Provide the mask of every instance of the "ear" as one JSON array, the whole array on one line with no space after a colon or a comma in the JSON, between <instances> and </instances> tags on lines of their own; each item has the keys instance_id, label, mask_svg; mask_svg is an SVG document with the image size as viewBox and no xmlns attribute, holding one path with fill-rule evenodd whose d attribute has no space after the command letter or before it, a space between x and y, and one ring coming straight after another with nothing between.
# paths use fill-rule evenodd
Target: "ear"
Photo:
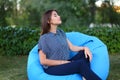
<instances>
[{"instance_id":1,"label":"ear","mask_svg":"<svg viewBox=\"0 0 120 80\"><path fill-rule=\"evenodd\" d=\"M50 23L50 21L47 21L47 23Z\"/></svg>"},{"instance_id":2,"label":"ear","mask_svg":"<svg viewBox=\"0 0 120 80\"><path fill-rule=\"evenodd\" d=\"M50 20L49 20L46 22L50 24Z\"/></svg>"}]
</instances>

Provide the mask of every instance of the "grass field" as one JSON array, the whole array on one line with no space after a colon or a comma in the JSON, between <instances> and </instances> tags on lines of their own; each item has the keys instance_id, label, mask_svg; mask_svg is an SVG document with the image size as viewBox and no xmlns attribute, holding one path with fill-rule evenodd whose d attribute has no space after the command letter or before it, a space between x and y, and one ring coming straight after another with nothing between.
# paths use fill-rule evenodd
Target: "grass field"
<instances>
[{"instance_id":1,"label":"grass field","mask_svg":"<svg viewBox=\"0 0 120 80\"><path fill-rule=\"evenodd\" d=\"M15 57L9 56L0 56L0 80L28 80L27 77L26 72L27 74L26 69L26 68L27 64L26 66L27 60L27 56L13 56Z\"/></svg>"},{"instance_id":2,"label":"grass field","mask_svg":"<svg viewBox=\"0 0 120 80\"><path fill-rule=\"evenodd\" d=\"M0 56L0 80L28 80L27 77L26 67L27 65L27 56L12 56L14 57L10 56ZM120 80L120 55L110 55L110 72L107 80Z\"/></svg>"},{"instance_id":3,"label":"grass field","mask_svg":"<svg viewBox=\"0 0 120 80\"><path fill-rule=\"evenodd\" d=\"M120 80L120 54L118 55L110 55L110 71L109 75L108 80Z\"/></svg>"}]
</instances>

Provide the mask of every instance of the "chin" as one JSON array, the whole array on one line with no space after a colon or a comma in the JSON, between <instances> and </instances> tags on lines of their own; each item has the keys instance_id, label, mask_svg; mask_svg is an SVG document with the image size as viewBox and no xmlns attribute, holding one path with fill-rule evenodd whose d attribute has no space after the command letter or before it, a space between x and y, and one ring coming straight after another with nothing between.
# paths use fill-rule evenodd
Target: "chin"
<instances>
[{"instance_id":1,"label":"chin","mask_svg":"<svg viewBox=\"0 0 120 80\"><path fill-rule=\"evenodd\" d=\"M59 24L62 24L62 22L61 20Z\"/></svg>"},{"instance_id":2,"label":"chin","mask_svg":"<svg viewBox=\"0 0 120 80\"><path fill-rule=\"evenodd\" d=\"M62 22L60 21L55 24L58 25L62 24Z\"/></svg>"}]
</instances>

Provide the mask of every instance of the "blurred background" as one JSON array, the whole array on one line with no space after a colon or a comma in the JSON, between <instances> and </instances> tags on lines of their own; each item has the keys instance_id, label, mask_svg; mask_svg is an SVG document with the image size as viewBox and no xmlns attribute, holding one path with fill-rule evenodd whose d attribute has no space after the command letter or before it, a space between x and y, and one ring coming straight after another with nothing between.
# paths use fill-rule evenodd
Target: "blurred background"
<instances>
[{"instance_id":1,"label":"blurred background","mask_svg":"<svg viewBox=\"0 0 120 80\"><path fill-rule=\"evenodd\" d=\"M42 13L49 9L54 9L58 10L59 14L60 15L61 15L63 22L63 26L69 27L72 26L78 27L83 26L88 26L93 23L94 24L109 24L110 26L114 24L117 25L119 25L120 17L120 1L118 0L68 0L70 1L66 0L0 0L0 25L1 27L10 26L14 26L12 27L19 26L23 27L26 26L35 27L40 26L40 21Z\"/></svg>"},{"instance_id":2,"label":"blurred background","mask_svg":"<svg viewBox=\"0 0 120 80\"><path fill-rule=\"evenodd\" d=\"M27 58L29 54L29 52L37 43L40 36L40 32L41 22L40 24L42 14L46 11L50 9L56 9L61 17L62 21L62 23L60 26L65 32L69 32L74 31L83 33L89 35L98 37L101 40L107 45L110 57L110 73L108 77L108 80L120 80L120 51L120 0L0 0L0 80L27 80L26 70Z\"/></svg>"}]
</instances>

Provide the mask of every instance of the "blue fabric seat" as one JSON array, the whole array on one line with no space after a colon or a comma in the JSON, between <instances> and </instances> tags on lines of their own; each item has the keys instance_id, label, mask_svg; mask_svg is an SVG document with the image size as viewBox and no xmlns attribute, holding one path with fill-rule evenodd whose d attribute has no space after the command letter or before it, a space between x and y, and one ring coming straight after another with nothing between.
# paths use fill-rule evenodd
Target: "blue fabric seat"
<instances>
[{"instance_id":1,"label":"blue fabric seat","mask_svg":"<svg viewBox=\"0 0 120 80\"><path fill-rule=\"evenodd\" d=\"M85 46L89 47L92 53L93 57L92 61L91 62L91 69L98 75L99 75L102 80L106 80L109 72L109 57L107 48L105 44L97 38L93 36L88 36L88 35L77 32L68 32L70 33L66 33L68 39L75 45L81 46ZM77 74L68 75L64 76L58 76L46 74L43 69L41 64L40 64L38 52L38 45L36 45L30 52L28 58L27 68L27 72L29 80L82 80L81 76ZM76 54L78 53L76 53L71 51L70 53L70 57L72 57Z\"/></svg>"}]
</instances>

